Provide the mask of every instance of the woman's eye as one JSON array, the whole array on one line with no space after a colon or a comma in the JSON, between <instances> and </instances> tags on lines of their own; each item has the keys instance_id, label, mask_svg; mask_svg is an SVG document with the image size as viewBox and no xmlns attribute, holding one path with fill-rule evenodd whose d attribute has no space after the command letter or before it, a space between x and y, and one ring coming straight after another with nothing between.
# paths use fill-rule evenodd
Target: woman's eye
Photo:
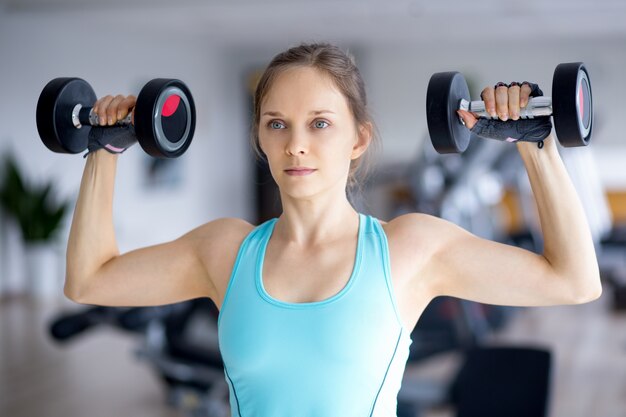
<instances>
[{"instance_id":1,"label":"woman's eye","mask_svg":"<svg viewBox=\"0 0 626 417\"><path fill-rule=\"evenodd\" d=\"M284 129L285 127L282 122L278 121L270 121L268 125L271 129L278 130ZM314 127L318 129L323 129L329 126L329 123L323 120L318 120L314 122Z\"/></svg>"},{"instance_id":2,"label":"woman's eye","mask_svg":"<svg viewBox=\"0 0 626 417\"><path fill-rule=\"evenodd\" d=\"M277 121L273 121L271 122L270 123L270 128L275 129L281 129L283 127L282 123L281 123Z\"/></svg>"}]
</instances>

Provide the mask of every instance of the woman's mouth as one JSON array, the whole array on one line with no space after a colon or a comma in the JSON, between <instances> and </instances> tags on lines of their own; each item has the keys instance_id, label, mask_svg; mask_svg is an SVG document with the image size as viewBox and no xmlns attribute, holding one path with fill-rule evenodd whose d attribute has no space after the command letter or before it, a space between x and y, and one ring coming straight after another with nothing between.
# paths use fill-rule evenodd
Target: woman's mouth
<instances>
[{"instance_id":1,"label":"woman's mouth","mask_svg":"<svg viewBox=\"0 0 626 417\"><path fill-rule=\"evenodd\" d=\"M303 176L308 175L317 170L314 169L302 168L299 168L295 169L289 169L285 170L286 174L292 176Z\"/></svg>"}]
</instances>

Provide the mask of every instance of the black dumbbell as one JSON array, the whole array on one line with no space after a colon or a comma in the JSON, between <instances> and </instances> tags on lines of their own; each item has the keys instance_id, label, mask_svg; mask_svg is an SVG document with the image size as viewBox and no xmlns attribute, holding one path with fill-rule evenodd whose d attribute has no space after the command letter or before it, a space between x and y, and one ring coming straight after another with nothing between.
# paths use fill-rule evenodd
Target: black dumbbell
<instances>
[{"instance_id":1,"label":"black dumbbell","mask_svg":"<svg viewBox=\"0 0 626 417\"><path fill-rule=\"evenodd\" d=\"M552 97L534 97L530 99L526 108L520 110L520 118L527 118L553 116L556 133L560 143L565 147L584 146L589 145L593 123L592 93L588 72L582 62L559 64L555 69L552 86ZM470 111L479 117L492 118L487 112L483 101L469 101L469 92L467 84L462 74L458 72L442 72L433 74L428 84L426 104L428 129L434 148L440 153L459 153L465 151L469 144L471 133L463 124L457 113L459 109Z\"/></svg>"},{"instance_id":2,"label":"black dumbbell","mask_svg":"<svg viewBox=\"0 0 626 417\"><path fill-rule=\"evenodd\" d=\"M195 107L191 92L181 80L160 78L151 80L140 90L134 110L134 124L135 134L143 150L155 158L174 158L183 154L190 145L195 129ZM39 98L36 111L37 128L43 143L54 152L75 154L86 150L88 143L88 135L91 128L108 129L107 125L100 128L97 114L91 110L97 99L93 88L81 78L56 78L49 82L44 88ZM128 125L131 119L130 113L124 120L118 121L117 126Z\"/></svg>"}]
</instances>

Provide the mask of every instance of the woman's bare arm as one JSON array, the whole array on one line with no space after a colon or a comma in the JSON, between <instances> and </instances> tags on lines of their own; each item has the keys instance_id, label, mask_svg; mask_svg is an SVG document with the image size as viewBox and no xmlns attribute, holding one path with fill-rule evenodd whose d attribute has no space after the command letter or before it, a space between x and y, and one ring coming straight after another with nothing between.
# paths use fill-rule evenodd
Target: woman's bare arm
<instances>
[{"instance_id":1,"label":"woman's bare arm","mask_svg":"<svg viewBox=\"0 0 626 417\"><path fill-rule=\"evenodd\" d=\"M66 256L66 279L64 291L69 298L77 300L83 292L91 278L103 264L119 254L114 232L112 213L114 186L118 155L114 155L104 151L99 151L88 155L80 187L79 194L72 220Z\"/></svg>"},{"instance_id":2,"label":"woman's bare arm","mask_svg":"<svg viewBox=\"0 0 626 417\"><path fill-rule=\"evenodd\" d=\"M79 303L114 306L137 306L162 305L199 297L214 297L216 292L206 264L212 257L212 236L221 233L226 233L230 223L238 219L220 219L206 224L173 241L131 251L120 255L114 233L112 213L113 194L117 156L104 151L89 154L83 177L69 237L67 253L67 272L64 292L67 297Z\"/></svg>"},{"instance_id":3,"label":"woman's bare arm","mask_svg":"<svg viewBox=\"0 0 626 417\"><path fill-rule=\"evenodd\" d=\"M453 296L491 304L522 306L540 306L582 303L597 299L602 292L598 263L589 226L581 203L558 152L555 138L550 135L545 138L543 148L539 149L536 143L519 141L516 145L526 169L537 205L544 242L544 254L536 254L530 251L480 238L447 221L419 214L409 215L403 220L406 240L419 240L420 236L433 236L420 272L414 281L427 286L431 294ZM486 87L481 95L489 112L504 120L518 120L520 108L527 105L532 90L530 84L523 85ZM477 120L471 112L458 111L467 128L471 129Z\"/></svg>"},{"instance_id":4,"label":"woman's bare arm","mask_svg":"<svg viewBox=\"0 0 626 417\"><path fill-rule=\"evenodd\" d=\"M228 218L215 220L197 228L173 241L131 251L120 255L114 233L112 212L115 176L118 154L112 154L96 147L88 156L71 227L67 251L67 268L64 292L67 297L80 303L115 306L140 306L168 304L188 299L207 296L216 301L219 296L215 283L215 279L224 280L227 260L232 258L233 252L251 226L243 220ZM112 125L124 118L133 110L136 103L136 96L108 95L97 100L93 107L99 118L101 126ZM138 213L127 213L132 216Z\"/></svg>"},{"instance_id":5,"label":"woman's bare arm","mask_svg":"<svg viewBox=\"0 0 626 417\"><path fill-rule=\"evenodd\" d=\"M544 242L544 254L538 254L516 247L480 238L445 220L419 214L402 215L407 236L417 239L421 236L436 236L431 245L432 254L419 275L415 277L416 283L422 280L429 283L429 287L435 296L447 295L489 304L519 306L545 306L565 304L579 304L597 299L602 291L598 265L589 227L581 204L557 150L554 137L550 136L545 140L543 149L538 149L535 143L517 143L518 148L527 170L538 209Z\"/></svg>"}]
</instances>

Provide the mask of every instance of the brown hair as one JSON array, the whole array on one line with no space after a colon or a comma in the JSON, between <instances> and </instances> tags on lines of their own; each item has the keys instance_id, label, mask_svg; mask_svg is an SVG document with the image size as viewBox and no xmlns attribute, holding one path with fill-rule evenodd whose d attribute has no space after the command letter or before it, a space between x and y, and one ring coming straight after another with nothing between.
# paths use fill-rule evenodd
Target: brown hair
<instances>
[{"instance_id":1,"label":"brown hair","mask_svg":"<svg viewBox=\"0 0 626 417\"><path fill-rule=\"evenodd\" d=\"M373 152L382 147L380 136L367 107L367 101L364 83L352 55L344 52L336 46L326 43L300 44L275 56L259 79L254 96L254 116L251 132L251 138L252 146L258 158L262 160L267 160L260 147L258 135L260 119L261 104L277 77L282 72L287 69L299 66L313 67L328 75L335 85L344 96L354 117L356 126L369 122L373 126L372 139L368 148L359 158L351 161L346 190L350 198L354 189L361 190L371 171L373 164Z\"/></svg>"}]
</instances>

